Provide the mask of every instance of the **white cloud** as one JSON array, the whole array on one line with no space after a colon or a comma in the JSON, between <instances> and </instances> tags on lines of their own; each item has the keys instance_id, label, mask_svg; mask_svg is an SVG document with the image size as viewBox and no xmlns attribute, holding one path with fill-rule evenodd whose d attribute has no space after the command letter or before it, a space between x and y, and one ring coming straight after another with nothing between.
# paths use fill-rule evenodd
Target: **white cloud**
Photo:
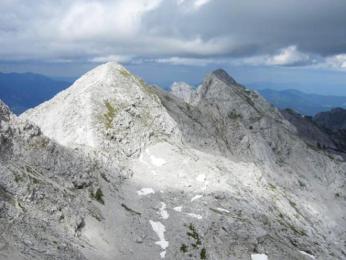
<instances>
[{"instance_id":1,"label":"white cloud","mask_svg":"<svg viewBox=\"0 0 346 260\"><path fill-rule=\"evenodd\" d=\"M242 59L238 62L245 64L254 65L279 66L286 66L301 65L305 65L315 63L315 60L307 54L302 52L298 50L297 46L293 45L279 50L276 54L270 55L263 55L250 57Z\"/></svg>"},{"instance_id":2,"label":"white cloud","mask_svg":"<svg viewBox=\"0 0 346 260\"><path fill-rule=\"evenodd\" d=\"M306 54L299 51L298 50L296 46L289 46L289 47L282 49L279 54L269 57L266 60L266 64L271 65L292 65L309 62L310 58L309 55Z\"/></svg>"},{"instance_id":3,"label":"white cloud","mask_svg":"<svg viewBox=\"0 0 346 260\"><path fill-rule=\"evenodd\" d=\"M98 39L95 37L100 37L100 39L114 39L125 38L133 36L138 32L141 26L141 21L142 17L145 13L158 7L161 1L162 0L135 0L131 1L123 0L119 0L106 3L99 1L78 2L69 7L65 14L61 19L59 29L61 36L65 39Z\"/></svg>"},{"instance_id":4,"label":"white cloud","mask_svg":"<svg viewBox=\"0 0 346 260\"><path fill-rule=\"evenodd\" d=\"M186 8L185 11L195 11L199 9L212 1L213 0L177 0L177 4L178 6L182 6Z\"/></svg>"},{"instance_id":5,"label":"white cloud","mask_svg":"<svg viewBox=\"0 0 346 260\"><path fill-rule=\"evenodd\" d=\"M212 0L195 0L194 3L195 8L197 8L197 9L205 5L211 1Z\"/></svg>"},{"instance_id":6,"label":"white cloud","mask_svg":"<svg viewBox=\"0 0 346 260\"><path fill-rule=\"evenodd\" d=\"M331 68L343 70L346 70L346 54L338 54L340 55L331 56L326 58L325 61L325 66Z\"/></svg>"},{"instance_id":7,"label":"white cloud","mask_svg":"<svg viewBox=\"0 0 346 260\"><path fill-rule=\"evenodd\" d=\"M316 0L313 11L302 8L304 4L298 1L288 4L283 0L271 1L267 4L247 0L241 1L219 0L104 0L44 0L38 1L16 0L0 0L0 9L3 13L0 17L0 60L27 60L59 62L102 62L111 60L121 62L149 62L156 61L162 63L204 66L213 63L224 63L245 65L274 66L311 66L335 69L345 69L346 50L340 50L344 28L342 21L346 16L337 16L346 4L345 0L335 0L335 5L331 5L323 0ZM328 24L323 20L326 6L337 23ZM292 10L301 10L294 20ZM315 33L316 26L323 30ZM275 17L280 17L279 22Z\"/></svg>"},{"instance_id":8,"label":"white cloud","mask_svg":"<svg viewBox=\"0 0 346 260\"><path fill-rule=\"evenodd\" d=\"M101 63L112 62L110 61L121 63L125 63L130 62L133 58L133 56L119 55L110 55L106 56L102 56L96 57L89 59L90 62Z\"/></svg>"},{"instance_id":9,"label":"white cloud","mask_svg":"<svg viewBox=\"0 0 346 260\"><path fill-rule=\"evenodd\" d=\"M179 65L198 66L206 66L206 65L211 63L215 63L215 61L211 59L203 59L193 58L175 57L172 57L168 58L164 58L153 60L158 63L162 63L174 65Z\"/></svg>"}]
</instances>

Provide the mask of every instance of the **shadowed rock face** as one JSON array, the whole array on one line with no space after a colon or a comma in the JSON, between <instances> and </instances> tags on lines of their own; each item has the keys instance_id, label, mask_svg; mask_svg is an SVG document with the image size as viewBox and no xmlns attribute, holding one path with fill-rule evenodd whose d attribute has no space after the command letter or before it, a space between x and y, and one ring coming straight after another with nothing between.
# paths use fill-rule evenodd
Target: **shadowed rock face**
<instances>
[{"instance_id":1,"label":"shadowed rock face","mask_svg":"<svg viewBox=\"0 0 346 260\"><path fill-rule=\"evenodd\" d=\"M338 150L344 152L342 153L346 153L346 110L341 108L335 108L328 112L324 112L320 113L313 117L313 121L322 129L327 133L334 142Z\"/></svg>"},{"instance_id":2,"label":"shadowed rock face","mask_svg":"<svg viewBox=\"0 0 346 260\"><path fill-rule=\"evenodd\" d=\"M211 73L196 91L190 104L171 94L146 84L123 67L114 63L107 63L89 72L68 89L49 101L17 118L10 117L0 130L9 129L11 148L0 153L0 210L1 243L7 245L0 253L6 259L24 259L24 256L39 259L229 259L247 259L266 256L270 259L344 259L346 250L342 241L345 234L345 164L339 157L307 146L297 135L296 128L258 94L238 84L222 71Z\"/></svg>"},{"instance_id":3,"label":"shadowed rock face","mask_svg":"<svg viewBox=\"0 0 346 260\"><path fill-rule=\"evenodd\" d=\"M299 136L309 144L317 149L328 150L334 153L341 154L345 159L346 155L346 129L342 128L345 120L343 120L344 113L343 109L337 108L339 109L333 109L329 112L324 112L317 115L313 117L303 116L300 114L289 109L281 111L284 117L289 121L297 128Z\"/></svg>"},{"instance_id":4,"label":"shadowed rock face","mask_svg":"<svg viewBox=\"0 0 346 260\"><path fill-rule=\"evenodd\" d=\"M333 130L346 129L346 109L340 108L336 108L331 110L332 111L318 113L315 117L314 115L314 120L319 126L324 128Z\"/></svg>"},{"instance_id":5,"label":"shadowed rock face","mask_svg":"<svg viewBox=\"0 0 346 260\"><path fill-rule=\"evenodd\" d=\"M218 78L218 79L222 81L226 84L231 85L237 84L237 83L227 72L222 69L218 69L212 72L212 74L213 76Z\"/></svg>"},{"instance_id":6,"label":"shadowed rock face","mask_svg":"<svg viewBox=\"0 0 346 260\"><path fill-rule=\"evenodd\" d=\"M289 109L280 111L284 117L295 126L297 127L298 132L299 136L303 139L308 143L313 146L320 149L329 149L336 150L337 148L330 136L322 129L315 123L311 117L307 117L300 114Z\"/></svg>"}]
</instances>

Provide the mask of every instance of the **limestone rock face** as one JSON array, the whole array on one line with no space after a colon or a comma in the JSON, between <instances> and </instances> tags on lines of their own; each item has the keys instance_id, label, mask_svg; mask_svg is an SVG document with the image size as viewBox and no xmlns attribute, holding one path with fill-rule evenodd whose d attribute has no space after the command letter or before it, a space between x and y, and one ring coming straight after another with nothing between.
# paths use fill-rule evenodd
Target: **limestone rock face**
<instances>
[{"instance_id":1,"label":"limestone rock face","mask_svg":"<svg viewBox=\"0 0 346 260\"><path fill-rule=\"evenodd\" d=\"M190 104L194 103L195 99L196 99L197 95L196 91L194 91L193 87L184 82L174 82L171 87L171 93L176 96L180 98L185 101L185 102Z\"/></svg>"},{"instance_id":2,"label":"limestone rock face","mask_svg":"<svg viewBox=\"0 0 346 260\"><path fill-rule=\"evenodd\" d=\"M87 238L82 242L79 237L87 217L100 218L99 203L91 196L96 190L102 188L104 192L108 189L114 189L121 178L119 174L120 172L115 165L110 167L97 160L96 156L62 147L43 135L38 127L27 121L19 119L7 110L5 117L1 108L0 133L1 142L0 149L0 241L1 248L0 253L0 259L86 259L82 251L92 249L88 245L92 239ZM112 181L108 183L100 176L112 176Z\"/></svg>"},{"instance_id":3,"label":"limestone rock face","mask_svg":"<svg viewBox=\"0 0 346 260\"><path fill-rule=\"evenodd\" d=\"M306 140L306 142L313 146L317 148L321 148L336 149L336 146L328 134L315 123L312 118L304 116L300 114L289 109L280 111L284 117L295 126L297 127L298 132L302 139Z\"/></svg>"},{"instance_id":4,"label":"limestone rock face","mask_svg":"<svg viewBox=\"0 0 346 260\"><path fill-rule=\"evenodd\" d=\"M0 121L9 121L11 113L9 110L9 109L0 99Z\"/></svg>"},{"instance_id":5,"label":"limestone rock face","mask_svg":"<svg viewBox=\"0 0 346 260\"><path fill-rule=\"evenodd\" d=\"M6 136L6 148L0 153L0 203L5 206L0 209L0 226L5 232L0 238L1 247L0 254L6 259L23 259L27 256L38 259L246 259L344 259L346 255L344 240L346 232L345 163L342 158L324 150L314 149L301 139L295 127L257 93L240 85L224 71L218 70L208 75L201 86L186 98L189 88L170 93L146 84L120 65L109 63L95 68L51 100L17 118L13 116L2 116L0 133Z\"/></svg>"},{"instance_id":6,"label":"limestone rock face","mask_svg":"<svg viewBox=\"0 0 346 260\"><path fill-rule=\"evenodd\" d=\"M298 131L298 135L308 144L320 150L323 149L336 154L340 154L342 157L346 158L346 128L343 128L344 120L343 118L344 110L340 108L336 109L332 109L331 111L327 112L320 113L313 117L303 116L298 113L288 109L281 111L284 117L296 127Z\"/></svg>"},{"instance_id":7,"label":"limestone rock face","mask_svg":"<svg viewBox=\"0 0 346 260\"><path fill-rule=\"evenodd\" d=\"M109 154L114 154L129 157L139 152L141 146L153 139L164 138L169 135L179 135L175 123L167 114L159 99L153 93L153 87L149 87L140 79L132 74L124 67L116 63L107 63L92 70L75 82L71 87L60 93L51 100L25 113L20 117L28 119L40 126L42 130L47 136L52 138L62 145L73 147L84 145L99 150L107 150Z\"/></svg>"}]
</instances>

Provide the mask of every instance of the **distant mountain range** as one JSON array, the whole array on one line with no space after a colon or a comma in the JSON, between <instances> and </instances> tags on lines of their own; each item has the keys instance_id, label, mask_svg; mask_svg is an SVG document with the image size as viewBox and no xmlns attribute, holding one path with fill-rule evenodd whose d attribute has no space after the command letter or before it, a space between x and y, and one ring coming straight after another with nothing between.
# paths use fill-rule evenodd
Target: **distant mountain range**
<instances>
[{"instance_id":1,"label":"distant mountain range","mask_svg":"<svg viewBox=\"0 0 346 260\"><path fill-rule=\"evenodd\" d=\"M56 80L42 75L30 73L0 73L0 98L9 105L9 106L14 113L19 114L30 108L34 107L51 98L59 92L64 89L68 87L72 83L61 80Z\"/></svg>"},{"instance_id":2,"label":"distant mountain range","mask_svg":"<svg viewBox=\"0 0 346 260\"><path fill-rule=\"evenodd\" d=\"M34 107L51 98L57 94L57 93L71 85L72 80L69 80L57 78L52 78L38 74L28 73L0 73L0 97L10 108L16 115L20 114L26 110ZM293 89L282 90L264 89L260 89L255 86L253 87L272 104L280 109L290 108L304 115L314 115L320 112L328 111L333 108L337 107L346 108L346 96L330 96L306 93Z\"/></svg>"},{"instance_id":3,"label":"distant mountain range","mask_svg":"<svg viewBox=\"0 0 346 260\"><path fill-rule=\"evenodd\" d=\"M263 90L258 90L267 100L275 106L281 109L291 108L302 114L307 115L314 115L320 112L327 111L333 108L338 107L346 108L346 97L342 96L331 96L321 95L306 93L296 90L292 89L284 90L262 89Z\"/></svg>"}]
</instances>

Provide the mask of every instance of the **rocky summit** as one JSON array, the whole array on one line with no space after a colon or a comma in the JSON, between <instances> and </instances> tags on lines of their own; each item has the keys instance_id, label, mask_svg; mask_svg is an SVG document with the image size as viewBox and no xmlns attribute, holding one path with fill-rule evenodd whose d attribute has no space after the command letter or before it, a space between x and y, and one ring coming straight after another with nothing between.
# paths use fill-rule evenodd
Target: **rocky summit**
<instances>
[{"instance_id":1,"label":"rocky summit","mask_svg":"<svg viewBox=\"0 0 346 260\"><path fill-rule=\"evenodd\" d=\"M259 260L346 259L346 223L345 162L342 157L325 149L317 149L302 138L299 130L261 96L238 83L222 69L209 74L197 89L178 82L169 93L148 84L117 63L106 63L85 74L70 87L46 102L18 117L12 114L4 103L0 104L0 259L139 259L204 259Z\"/></svg>"}]
</instances>

